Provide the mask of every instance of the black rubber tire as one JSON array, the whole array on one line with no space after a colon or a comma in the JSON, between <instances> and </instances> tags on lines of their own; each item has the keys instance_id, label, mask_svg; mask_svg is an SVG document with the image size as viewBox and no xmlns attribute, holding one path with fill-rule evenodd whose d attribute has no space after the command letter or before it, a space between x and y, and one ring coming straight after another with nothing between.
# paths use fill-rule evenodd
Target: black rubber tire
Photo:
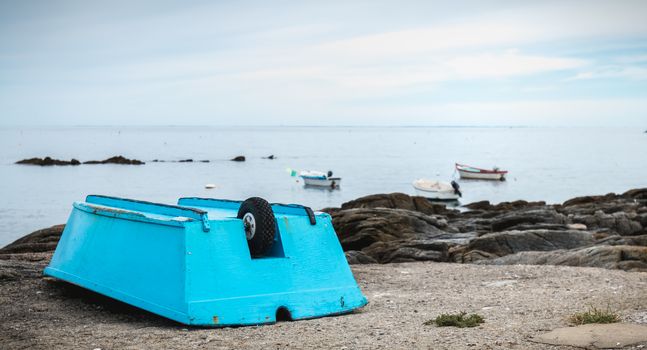
<instances>
[{"instance_id":1,"label":"black rubber tire","mask_svg":"<svg viewBox=\"0 0 647 350\"><path fill-rule=\"evenodd\" d=\"M265 199L258 197L252 197L243 201L238 211L237 217L242 220L246 213L253 215L256 224L255 235L250 239L248 239L248 243L251 255L256 256L264 254L272 246L276 231L276 221L270 204Z\"/></svg>"}]
</instances>

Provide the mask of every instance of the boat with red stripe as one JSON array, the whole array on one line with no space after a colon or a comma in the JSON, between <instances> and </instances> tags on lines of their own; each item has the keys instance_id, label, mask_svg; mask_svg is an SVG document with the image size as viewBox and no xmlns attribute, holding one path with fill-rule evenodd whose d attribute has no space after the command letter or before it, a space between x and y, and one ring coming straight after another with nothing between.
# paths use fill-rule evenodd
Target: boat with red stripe
<instances>
[{"instance_id":1,"label":"boat with red stripe","mask_svg":"<svg viewBox=\"0 0 647 350\"><path fill-rule=\"evenodd\" d=\"M499 169L500 168L495 167L492 169L484 169L462 164L455 163L456 170L459 172L461 179L472 179L493 180L497 180L504 181L508 171Z\"/></svg>"}]
</instances>

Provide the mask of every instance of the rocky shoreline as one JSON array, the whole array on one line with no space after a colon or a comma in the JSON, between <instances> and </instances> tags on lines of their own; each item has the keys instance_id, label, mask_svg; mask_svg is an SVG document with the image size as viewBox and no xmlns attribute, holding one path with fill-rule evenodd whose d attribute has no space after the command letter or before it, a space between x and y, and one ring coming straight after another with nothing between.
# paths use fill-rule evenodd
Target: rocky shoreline
<instances>
[{"instance_id":1,"label":"rocky shoreline","mask_svg":"<svg viewBox=\"0 0 647 350\"><path fill-rule=\"evenodd\" d=\"M332 216L334 227L351 264L426 261L504 265L511 264L584 266L647 272L647 189L634 189L624 193L572 198L562 204L520 201L491 204L486 201L468 204L465 212L432 203L421 197L413 197L399 193L372 195L345 203L339 208L324 209Z\"/></svg>"},{"instance_id":2,"label":"rocky shoreline","mask_svg":"<svg viewBox=\"0 0 647 350\"><path fill-rule=\"evenodd\" d=\"M468 204L463 211L432 203L424 198L399 193L371 195L345 203L339 208L322 209L331 215L334 227L350 264L391 263L425 261L495 265L509 265L513 264L583 266L647 272L647 189L634 189L621 194L579 197L568 200L562 204L523 201L505 202L494 205L486 201ZM0 249L0 259L9 259L12 254L52 253L65 225L58 225L34 232Z\"/></svg>"}]
</instances>

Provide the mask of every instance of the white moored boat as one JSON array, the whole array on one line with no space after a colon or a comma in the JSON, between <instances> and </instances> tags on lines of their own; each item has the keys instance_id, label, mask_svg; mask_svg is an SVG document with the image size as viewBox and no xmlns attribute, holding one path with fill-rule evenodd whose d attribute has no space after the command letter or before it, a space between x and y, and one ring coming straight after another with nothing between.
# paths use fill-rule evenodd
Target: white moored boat
<instances>
[{"instance_id":1,"label":"white moored boat","mask_svg":"<svg viewBox=\"0 0 647 350\"><path fill-rule=\"evenodd\" d=\"M483 169L460 164L456 163L455 165L457 170L459 173L461 178L470 179L495 180L499 180L503 181L508 172L497 168L489 169Z\"/></svg>"},{"instance_id":2,"label":"white moored boat","mask_svg":"<svg viewBox=\"0 0 647 350\"><path fill-rule=\"evenodd\" d=\"M418 179L413 182L413 186L419 195L432 199L439 200L458 200L462 195L459 189L460 187L454 180L450 183L435 180L423 179Z\"/></svg>"},{"instance_id":3,"label":"white moored boat","mask_svg":"<svg viewBox=\"0 0 647 350\"><path fill-rule=\"evenodd\" d=\"M341 178L332 176L333 174L331 170L326 173L318 171L300 171L299 175L303 180L306 186L328 187L332 188L336 188L340 186Z\"/></svg>"}]
</instances>

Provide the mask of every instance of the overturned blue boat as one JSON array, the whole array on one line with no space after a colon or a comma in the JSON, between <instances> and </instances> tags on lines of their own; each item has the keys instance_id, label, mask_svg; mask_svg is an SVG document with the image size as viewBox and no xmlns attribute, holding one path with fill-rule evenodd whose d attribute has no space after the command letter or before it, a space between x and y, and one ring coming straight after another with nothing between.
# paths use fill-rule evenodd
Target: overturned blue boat
<instances>
[{"instance_id":1,"label":"overturned blue boat","mask_svg":"<svg viewBox=\"0 0 647 350\"><path fill-rule=\"evenodd\" d=\"M277 317L295 320L347 313L368 303L358 286L347 263L328 214L313 212L310 208L297 205L270 204L256 196L243 202L215 199L181 198L176 206L104 196L91 195L83 202L76 202L49 266L44 270L45 274L83 287L187 325L214 326L255 325L276 322Z\"/></svg>"}]
</instances>

